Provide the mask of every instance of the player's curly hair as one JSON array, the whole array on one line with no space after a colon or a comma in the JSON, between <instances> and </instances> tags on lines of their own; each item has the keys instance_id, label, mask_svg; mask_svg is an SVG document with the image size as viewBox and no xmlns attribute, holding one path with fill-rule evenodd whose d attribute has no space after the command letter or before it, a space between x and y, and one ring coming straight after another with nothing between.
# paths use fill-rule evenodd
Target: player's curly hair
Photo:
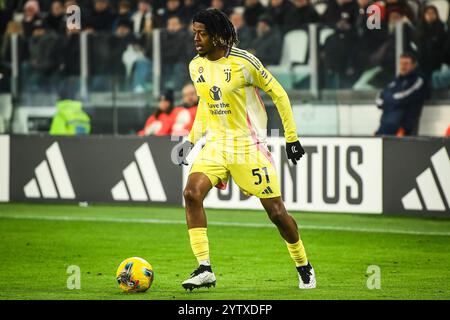
<instances>
[{"instance_id":1,"label":"player's curly hair","mask_svg":"<svg viewBox=\"0 0 450 320\"><path fill-rule=\"evenodd\" d=\"M225 13L217 9L204 9L196 13L193 18L193 22L196 22L204 24L208 33L212 38L213 44L215 46L221 46L232 47L238 44L238 38L235 29L233 25Z\"/></svg>"}]
</instances>

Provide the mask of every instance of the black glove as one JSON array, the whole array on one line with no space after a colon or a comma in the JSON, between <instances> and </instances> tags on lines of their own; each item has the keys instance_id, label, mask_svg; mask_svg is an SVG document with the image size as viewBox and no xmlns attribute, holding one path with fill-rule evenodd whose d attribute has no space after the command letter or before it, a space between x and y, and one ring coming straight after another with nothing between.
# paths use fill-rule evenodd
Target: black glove
<instances>
[{"instance_id":1,"label":"black glove","mask_svg":"<svg viewBox=\"0 0 450 320\"><path fill-rule=\"evenodd\" d=\"M172 153L172 159L176 164L181 165L188 165L187 161L186 163L186 158L187 156L194 146L190 141L186 140L186 141L182 143L177 145Z\"/></svg>"},{"instance_id":2,"label":"black glove","mask_svg":"<svg viewBox=\"0 0 450 320\"><path fill-rule=\"evenodd\" d=\"M297 141L289 143L286 143L286 146L287 158L292 161L294 165L296 165L298 160L306 153L298 140Z\"/></svg>"}]
</instances>

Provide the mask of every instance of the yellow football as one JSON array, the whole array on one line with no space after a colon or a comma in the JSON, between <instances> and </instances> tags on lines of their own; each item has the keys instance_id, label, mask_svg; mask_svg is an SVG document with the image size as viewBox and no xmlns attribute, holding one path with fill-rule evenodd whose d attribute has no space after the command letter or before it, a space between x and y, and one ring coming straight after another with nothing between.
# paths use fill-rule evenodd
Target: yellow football
<instances>
[{"instance_id":1,"label":"yellow football","mask_svg":"<svg viewBox=\"0 0 450 320\"><path fill-rule=\"evenodd\" d=\"M150 288L154 279L154 272L152 266L145 260L141 258L137 257L131 257L121 262L117 270L116 274L116 278L120 288L125 292L144 292Z\"/></svg>"}]
</instances>

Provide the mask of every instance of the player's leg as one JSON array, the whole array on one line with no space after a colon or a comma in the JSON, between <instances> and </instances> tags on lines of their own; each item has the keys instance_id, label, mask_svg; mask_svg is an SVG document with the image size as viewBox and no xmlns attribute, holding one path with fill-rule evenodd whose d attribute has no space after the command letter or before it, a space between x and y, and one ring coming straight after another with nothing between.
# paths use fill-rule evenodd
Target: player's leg
<instances>
[{"instance_id":1,"label":"player's leg","mask_svg":"<svg viewBox=\"0 0 450 320\"><path fill-rule=\"evenodd\" d=\"M300 276L303 275L300 280L300 288L315 287L314 271L308 262L303 244L299 235L297 225L293 217L288 214L281 198L281 192L275 168L270 154L267 149L262 146L257 146L248 156L248 161L242 161L230 166L230 172L234 180L244 193L258 197L268 214L270 219L277 227L281 235L286 242L289 252L295 263ZM312 276L307 277L312 272Z\"/></svg>"},{"instance_id":2,"label":"player's leg","mask_svg":"<svg viewBox=\"0 0 450 320\"><path fill-rule=\"evenodd\" d=\"M274 198L261 198L260 200L270 219L277 227L280 233L287 245L289 252L297 267L306 266L308 261L304 247L299 235L297 223L293 217L287 213L281 197L276 197Z\"/></svg>"},{"instance_id":3,"label":"player's leg","mask_svg":"<svg viewBox=\"0 0 450 320\"><path fill-rule=\"evenodd\" d=\"M294 218L288 214L281 197L276 197L272 198L259 198L270 219L277 227L286 244L291 257L294 261L299 275L299 287L303 289L308 288L315 288L316 284L314 269L308 261L304 246L300 237L297 224Z\"/></svg>"},{"instance_id":4,"label":"player's leg","mask_svg":"<svg viewBox=\"0 0 450 320\"><path fill-rule=\"evenodd\" d=\"M193 290L194 288L214 286L216 280L210 264L209 245L207 234L207 220L203 204L204 199L212 187L212 183L208 176L200 172L195 172L190 174L185 188L183 194L185 200L186 214L186 218L191 247L194 254L197 259L199 266L191 275L191 277L182 283L183 288Z\"/></svg>"},{"instance_id":5,"label":"player's leg","mask_svg":"<svg viewBox=\"0 0 450 320\"><path fill-rule=\"evenodd\" d=\"M287 212L281 197L277 197L273 198L261 198L260 200L270 219L277 227L281 235L286 242L291 243L295 243L299 241L298 227L296 222L294 218L290 215ZM298 261L300 265L306 265L306 254L302 254Z\"/></svg>"},{"instance_id":6,"label":"player's leg","mask_svg":"<svg viewBox=\"0 0 450 320\"><path fill-rule=\"evenodd\" d=\"M207 236L207 219L203 205L203 201L212 186L211 182L207 175L199 172L195 172L190 174L185 188L183 194L185 201L186 218L190 240L191 247L199 265L210 265L209 248L209 244Z\"/></svg>"},{"instance_id":7,"label":"player's leg","mask_svg":"<svg viewBox=\"0 0 450 320\"><path fill-rule=\"evenodd\" d=\"M203 205L203 201L209 191L212 187L211 182L207 175L200 172L194 172L189 175L187 184L186 185L183 194L185 202L186 212L186 218L188 229L199 228L207 228L207 221L205 211Z\"/></svg>"}]
</instances>

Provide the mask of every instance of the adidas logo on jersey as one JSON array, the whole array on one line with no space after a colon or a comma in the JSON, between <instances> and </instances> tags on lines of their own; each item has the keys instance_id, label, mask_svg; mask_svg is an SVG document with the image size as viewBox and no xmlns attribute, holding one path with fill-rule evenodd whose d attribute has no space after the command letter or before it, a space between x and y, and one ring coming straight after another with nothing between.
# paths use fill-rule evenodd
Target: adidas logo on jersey
<instances>
[{"instance_id":1,"label":"adidas logo on jersey","mask_svg":"<svg viewBox=\"0 0 450 320\"><path fill-rule=\"evenodd\" d=\"M197 80L196 82L198 83L202 83L206 82L203 76L204 75L200 75L200 76Z\"/></svg>"},{"instance_id":2,"label":"adidas logo on jersey","mask_svg":"<svg viewBox=\"0 0 450 320\"><path fill-rule=\"evenodd\" d=\"M130 201L130 197L132 201L167 201L167 197L163 187L148 144L146 142L136 150L134 154L136 161L132 161L123 171L124 179L118 182L111 190L112 197L116 201Z\"/></svg>"},{"instance_id":3,"label":"adidas logo on jersey","mask_svg":"<svg viewBox=\"0 0 450 320\"><path fill-rule=\"evenodd\" d=\"M262 193L263 194L273 194L273 192L271 188L270 187L269 185Z\"/></svg>"}]
</instances>

